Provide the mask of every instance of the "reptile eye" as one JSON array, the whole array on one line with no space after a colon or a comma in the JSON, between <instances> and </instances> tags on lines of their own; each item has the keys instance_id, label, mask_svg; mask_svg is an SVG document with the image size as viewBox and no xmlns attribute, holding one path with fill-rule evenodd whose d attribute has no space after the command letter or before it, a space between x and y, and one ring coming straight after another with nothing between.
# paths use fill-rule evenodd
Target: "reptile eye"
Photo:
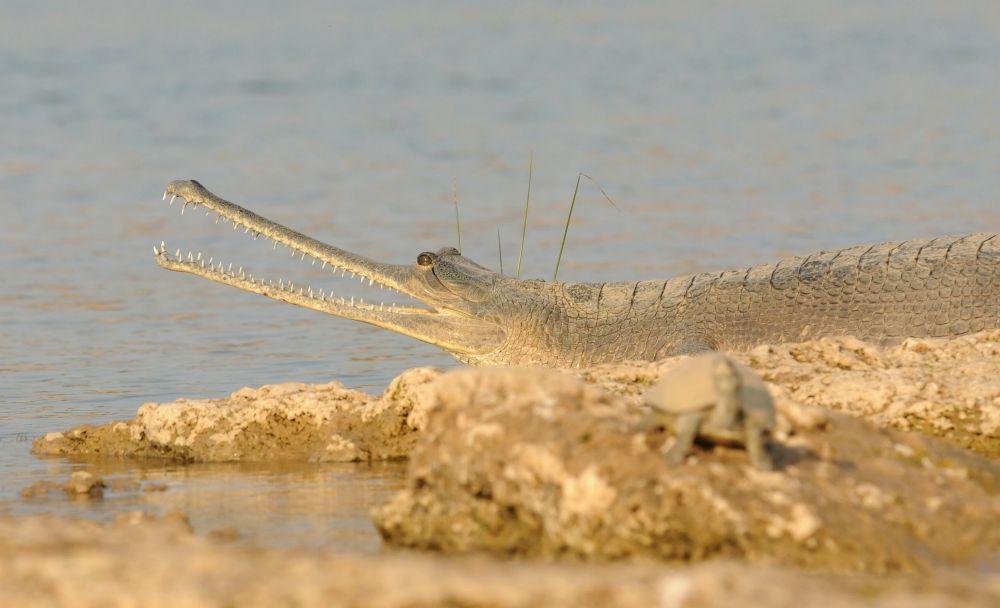
<instances>
[{"instance_id":1,"label":"reptile eye","mask_svg":"<svg viewBox=\"0 0 1000 608\"><path fill-rule=\"evenodd\" d=\"M434 260L434 254L427 252L425 252L418 255L417 260L417 264L421 266L429 266L433 264Z\"/></svg>"}]
</instances>

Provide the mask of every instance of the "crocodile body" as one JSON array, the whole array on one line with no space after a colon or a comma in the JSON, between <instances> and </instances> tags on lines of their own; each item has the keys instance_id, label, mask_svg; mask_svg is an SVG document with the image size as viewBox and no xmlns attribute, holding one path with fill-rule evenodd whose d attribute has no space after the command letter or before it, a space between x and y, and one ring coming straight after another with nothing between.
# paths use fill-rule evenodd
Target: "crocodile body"
<instances>
[{"instance_id":1,"label":"crocodile body","mask_svg":"<svg viewBox=\"0 0 1000 608\"><path fill-rule=\"evenodd\" d=\"M909 337L948 337L1000 326L1000 237L996 234L976 234L853 247L718 273L705 273L662 280L609 283L562 283L515 279L489 271L450 248L419 254L416 265L387 265L321 243L219 198L192 180L168 184L167 193L184 198L184 205L202 205L248 232L263 235L302 254L399 291L427 305L430 309L349 304L338 297L318 297L267 282L251 281L220 268L218 272L166 252L163 246L155 251L156 262L169 269L188 272L283 301L383 327L440 346L464 362L480 365L532 364L559 367L575 367L626 360L654 360L673 355L711 350L744 350L763 343L797 341L831 335L851 335L881 344Z\"/></svg>"}]
</instances>

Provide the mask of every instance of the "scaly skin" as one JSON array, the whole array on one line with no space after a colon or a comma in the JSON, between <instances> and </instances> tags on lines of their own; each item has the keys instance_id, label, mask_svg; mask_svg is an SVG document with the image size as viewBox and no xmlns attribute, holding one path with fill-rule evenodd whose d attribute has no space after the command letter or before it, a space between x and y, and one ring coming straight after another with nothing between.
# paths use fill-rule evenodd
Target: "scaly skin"
<instances>
[{"instance_id":1,"label":"scaly skin","mask_svg":"<svg viewBox=\"0 0 1000 608\"><path fill-rule=\"evenodd\" d=\"M181 196L187 204L201 205L248 231L260 234L333 267L338 267L407 294L431 308L354 306L338 299L313 296L179 259L160 248L155 251L156 262L167 269L187 272L283 301L382 327L437 345L464 362L479 365L531 364L558 367L575 367L626 360L654 360L676 354L716 350L745 350L762 343L796 341L831 335L851 335L881 344L909 337L949 337L1000 326L1000 239L997 234L980 234L860 246L736 270L650 281L609 283L554 283L537 280L519 280L499 275L458 254L452 247L422 254L415 265L384 264L326 245L221 199L195 181L171 181L165 195Z\"/></svg>"}]
</instances>

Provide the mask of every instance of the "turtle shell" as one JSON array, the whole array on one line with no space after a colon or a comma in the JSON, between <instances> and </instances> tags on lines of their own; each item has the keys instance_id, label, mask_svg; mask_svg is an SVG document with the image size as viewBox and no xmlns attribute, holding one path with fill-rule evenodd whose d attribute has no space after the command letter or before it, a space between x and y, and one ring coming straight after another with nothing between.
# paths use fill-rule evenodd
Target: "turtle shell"
<instances>
[{"instance_id":1,"label":"turtle shell","mask_svg":"<svg viewBox=\"0 0 1000 608\"><path fill-rule=\"evenodd\" d=\"M714 375L720 364L727 360L731 362L741 381L741 408L747 416L759 418L766 429L772 427L774 420L773 402L763 379L750 368L720 353L711 353L693 357L679 364L665 373L645 395L645 403L655 409L674 416L711 408L717 403L717 390Z\"/></svg>"}]
</instances>

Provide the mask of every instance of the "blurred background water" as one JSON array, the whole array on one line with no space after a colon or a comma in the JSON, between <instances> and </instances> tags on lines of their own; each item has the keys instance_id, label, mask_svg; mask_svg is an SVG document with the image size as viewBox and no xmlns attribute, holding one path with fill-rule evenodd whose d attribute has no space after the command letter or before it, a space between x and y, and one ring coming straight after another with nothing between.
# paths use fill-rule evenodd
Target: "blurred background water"
<instances>
[{"instance_id":1,"label":"blurred background water","mask_svg":"<svg viewBox=\"0 0 1000 608\"><path fill-rule=\"evenodd\" d=\"M150 255L154 243L205 251L269 276L296 278L311 270L192 213L182 217L159 200L167 180L194 177L222 196L329 243L385 261L410 262L422 251L455 244L453 190L461 204L463 253L496 268L498 227L508 273L516 261L529 158L535 161L524 276L550 278L577 173L592 175L618 204L615 210L584 180L560 273L561 280L626 280L749 265L797 253L875 241L1000 228L1000 3L985 1L813 1L592 3L324 2L38 2L3 0L0 13L0 497L0 512L57 511L107 518L124 509L185 509L198 526L233 525L247 537L273 543L334 545L347 550L376 550L378 543L364 513L400 484L401 465L298 468L104 464L104 473L166 481L169 492L136 494L94 505L19 500L18 491L37 479L63 478L82 464L30 457L30 439L49 431L131 417L142 402L225 395L246 385L335 379L377 394L402 369L418 365L456 365L446 354L415 341L157 268Z\"/></svg>"}]
</instances>

